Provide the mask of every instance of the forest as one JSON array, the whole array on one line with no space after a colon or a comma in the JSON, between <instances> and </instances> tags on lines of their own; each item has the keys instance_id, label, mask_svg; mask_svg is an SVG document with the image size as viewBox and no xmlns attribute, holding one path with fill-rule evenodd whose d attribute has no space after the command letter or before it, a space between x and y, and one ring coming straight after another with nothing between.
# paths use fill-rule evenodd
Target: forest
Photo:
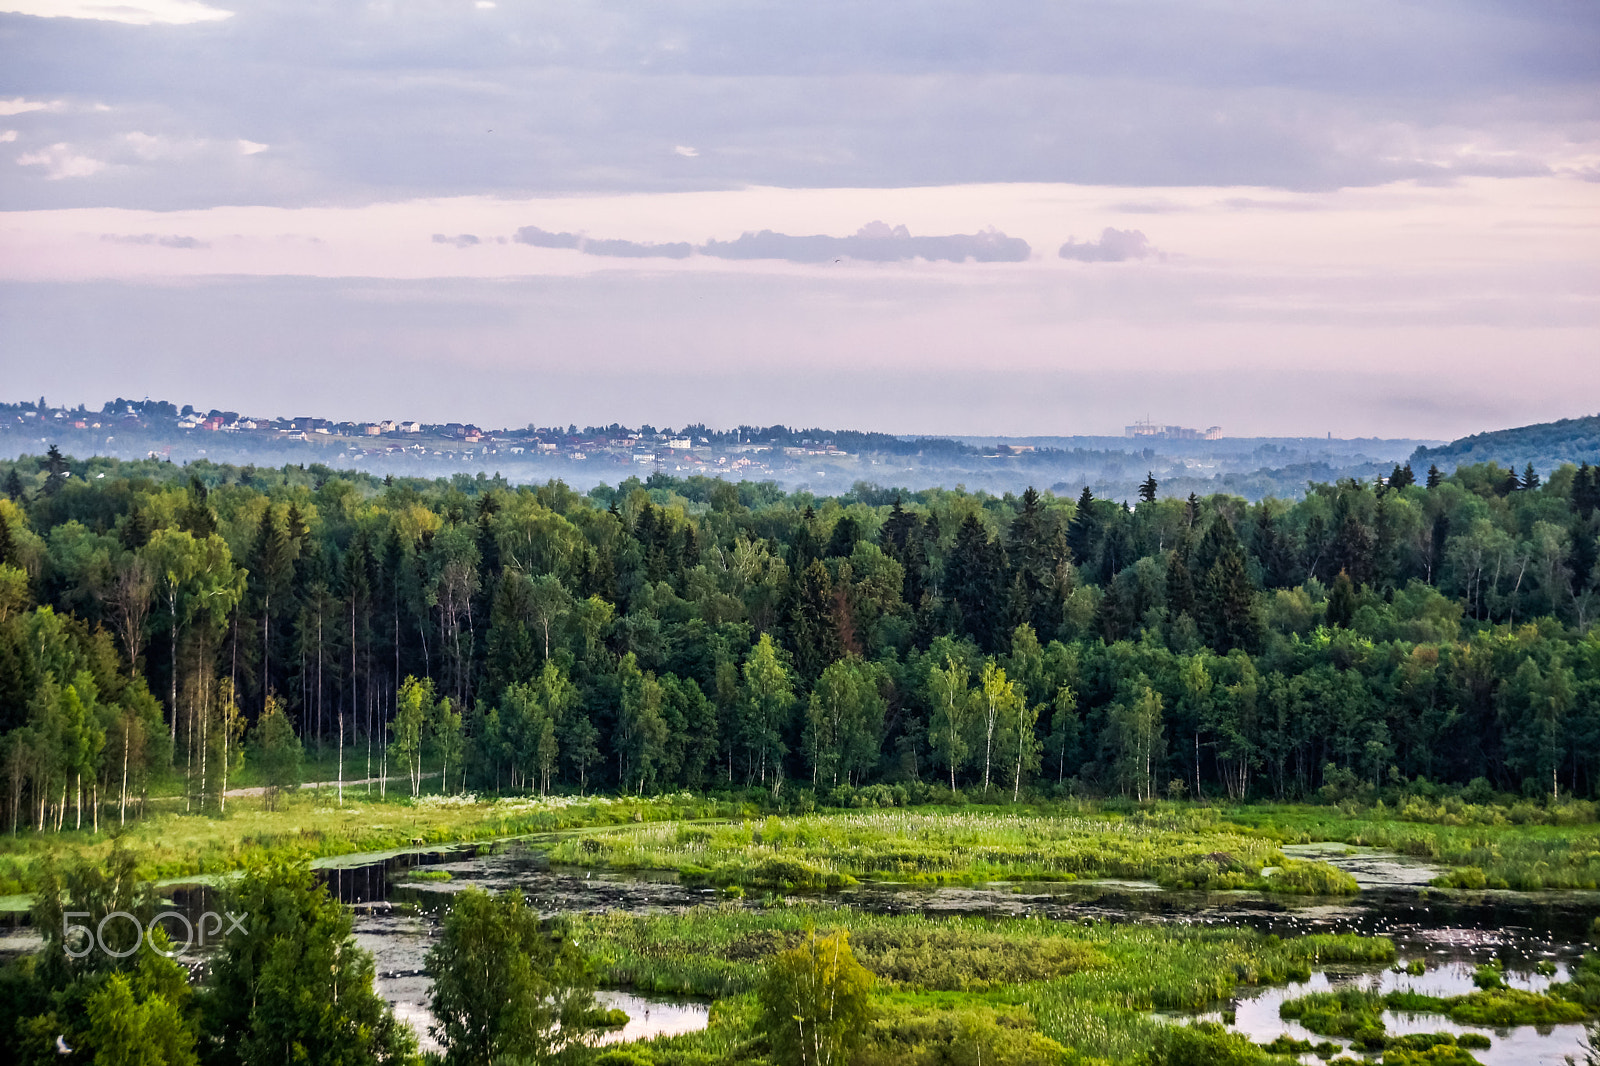
<instances>
[{"instance_id":1,"label":"forest","mask_svg":"<svg viewBox=\"0 0 1600 1066\"><path fill-rule=\"evenodd\" d=\"M863 484L836 498L785 492L771 484L654 475L578 494L559 482L519 487L486 476L414 481L292 466L279 469L67 458L55 452L0 464L0 806L7 829L97 828L138 817L162 781L190 808L221 807L243 751L294 742L335 751L340 779L402 774L416 793L426 764L444 790L650 793L750 788L838 802L878 789L955 802L1055 796L1335 800L1396 787L1554 799L1594 797L1600 786L1600 471L1584 464L1541 476L1489 464L1311 486L1299 502L1165 496L1152 476L1133 500L885 489Z\"/></svg>"}]
</instances>

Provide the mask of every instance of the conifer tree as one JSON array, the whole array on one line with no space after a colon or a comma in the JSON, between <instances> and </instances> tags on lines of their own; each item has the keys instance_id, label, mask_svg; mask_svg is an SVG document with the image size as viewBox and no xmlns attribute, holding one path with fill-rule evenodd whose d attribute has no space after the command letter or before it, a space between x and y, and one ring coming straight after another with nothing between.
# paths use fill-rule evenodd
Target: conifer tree
<instances>
[{"instance_id":1,"label":"conifer tree","mask_svg":"<svg viewBox=\"0 0 1600 1066\"><path fill-rule=\"evenodd\" d=\"M1147 472L1147 477L1139 486L1139 497L1144 503L1154 502L1157 496L1158 483L1153 476L1153 472Z\"/></svg>"},{"instance_id":2,"label":"conifer tree","mask_svg":"<svg viewBox=\"0 0 1600 1066\"><path fill-rule=\"evenodd\" d=\"M1099 532L1099 525L1095 511L1095 499L1089 487L1085 485L1079 497L1073 517L1067 528L1066 538L1073 562L1080 567L1087 563L1094 549Z\"/></svg>"},{"instance_id":3,"label":"conifer tree","mask_svg":"<svg viewBox=\"0 0 1600 1066\"><path fill-rule=\"evenodd\" d=\"M1426 479L1426 488L1431 489L1437 488L1441 484L1443 479L1443 475L1436 464L1430 464Z\"/></svg>"},{"instance_id":4,"label":"conifer tree","mask_svg":"<svg viewBox=\"0 0 1600 1066\"><path fill-rule=\"evenodd\" d=\"M1327 608L1327 622L1330 626L1338 628L1348 627L1354 619L1357 603L1355 587L1346 571L1340 571L1330 592Z\"/></svg>"}]
</instances>

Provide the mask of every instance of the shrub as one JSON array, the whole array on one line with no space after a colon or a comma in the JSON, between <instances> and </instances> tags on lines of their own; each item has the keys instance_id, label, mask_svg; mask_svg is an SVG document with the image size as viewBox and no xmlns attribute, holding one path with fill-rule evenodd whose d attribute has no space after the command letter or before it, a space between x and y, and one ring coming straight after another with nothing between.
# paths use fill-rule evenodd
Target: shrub
<instances>
[{"instance_id":1,"label":"shrub","mask_svg":"<svg viewBox=\"0 0 1600 1066\"><path fill-rule=\"evenodd\" d=\"M1255 1066L1266 1061L1264 1053L1245 1036L1227 1030L1219 1024L1202 1022L1187 1026L1170 1026L1157 1030L1154 1044L1145 1060L1150 1066Z\"/></svg>"},{"instance_id":2,"label":"shrub","mask_svg":"<svg viewBox=\"0 0 1600 1066\"><path fill-rule=\"evenodd\" d=\"M1268 891L1289 894L1318 895L1353 895L1360 890L1354 877L1326 863L1310 861L1285 860L1275 873L1265 881Z\"/></svg>"}]
</instances>

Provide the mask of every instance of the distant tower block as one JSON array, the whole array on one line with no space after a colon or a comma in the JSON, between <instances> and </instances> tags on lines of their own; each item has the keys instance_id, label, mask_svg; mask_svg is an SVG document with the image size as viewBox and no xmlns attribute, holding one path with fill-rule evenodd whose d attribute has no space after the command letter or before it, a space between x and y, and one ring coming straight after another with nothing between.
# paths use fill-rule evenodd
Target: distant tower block
<instances>
[{"instance_id":1,"label":"distant tower block","mask_svg":"<svg viewBox=\"0 0 1600 1066\"><path fill-rule=\"evenodd\" d=\"M1171 440L1213 440L1222 439L1223 433L1221 426L1212 426L1203 430L1173 425L1161 425L1146 419L1125 427L1125 437L1136 438Z\"/></svg>"}]
</instances>

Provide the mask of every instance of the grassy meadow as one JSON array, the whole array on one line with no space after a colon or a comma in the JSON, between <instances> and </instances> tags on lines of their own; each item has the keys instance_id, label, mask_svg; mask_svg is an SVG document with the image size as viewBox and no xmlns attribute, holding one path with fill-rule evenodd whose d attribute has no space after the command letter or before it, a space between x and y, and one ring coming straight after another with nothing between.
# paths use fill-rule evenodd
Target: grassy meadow
<instances>
[{"instance_id":1,"label":"grassy meadow","mask_svg":"<svg viewBox=\"0 0 1600 1066\"><path fill-rule=\"evenodd\" d=\"M1313 967L1333 963L1388 963L1395 958L1395 946L1387 939L1352 936L1309 936L1286 941L1251 931L1058 922L1036 918L1002 919L872 915L842 908L795 906L758 911L728 905L663 916L594 915L571 918L569 931L593 958L602 982L648 992L713 997L712 1027L702 1033L653 1041L644 1047L657 1066L721 1061L752 1043L753 994L770 956L802 942L810 930L847 929L855 956L876 977L879 1009L861 1062L929 1062L991 1061L1067 1063L1065 1048L1102 1062L1137 1062L1171 1025L1151 1012L1197 1012L1218 1006L1241 985L1274 984L1308 977Z\"/></svg>"},{"instance_id":2,"label":"grassy meadow","mask_svg":"<svg viewBox=\"0 0 1600 1066\"><path fill-rule=\"evenodd\" d=\"M914 883L967 884L1000 880L1061 881L1108 879L1148 879L1170 888L1233 889L1249 887L1335 894L1355 891L1355 882L1324 864L1286 860L1269 837L1240 831L1209 810L1138 811L1128 816L1088 813L1093 808L924 808L816 813L720 825L649 824L600 835L580 834L555 844L552 861L627 869L675 870L685 878L718 884L780 889L839 887L867 879ZM1266 867L1278 867L1280 876L1262 877Z\"/></svg>"},{"instance_id":3,"label":"grassy meadow","mask_svg":"<svg viewBox=\"0 0 1600 1066\"><path fill-rule=\"evenodd\" d=\"M1386 849L1446 868L1437 885L1467 889L1489 888L1540 891L1600 888L1600 828L1594 803L1580 802L1551 806L1527 803L1499 806L1413 801L1392 808L1380 803L1364 808L1297 805L1258 805L1227 808L1221 817L1239 830L1283 843L1335 842Z\"/></svg>"}]
</instances>

